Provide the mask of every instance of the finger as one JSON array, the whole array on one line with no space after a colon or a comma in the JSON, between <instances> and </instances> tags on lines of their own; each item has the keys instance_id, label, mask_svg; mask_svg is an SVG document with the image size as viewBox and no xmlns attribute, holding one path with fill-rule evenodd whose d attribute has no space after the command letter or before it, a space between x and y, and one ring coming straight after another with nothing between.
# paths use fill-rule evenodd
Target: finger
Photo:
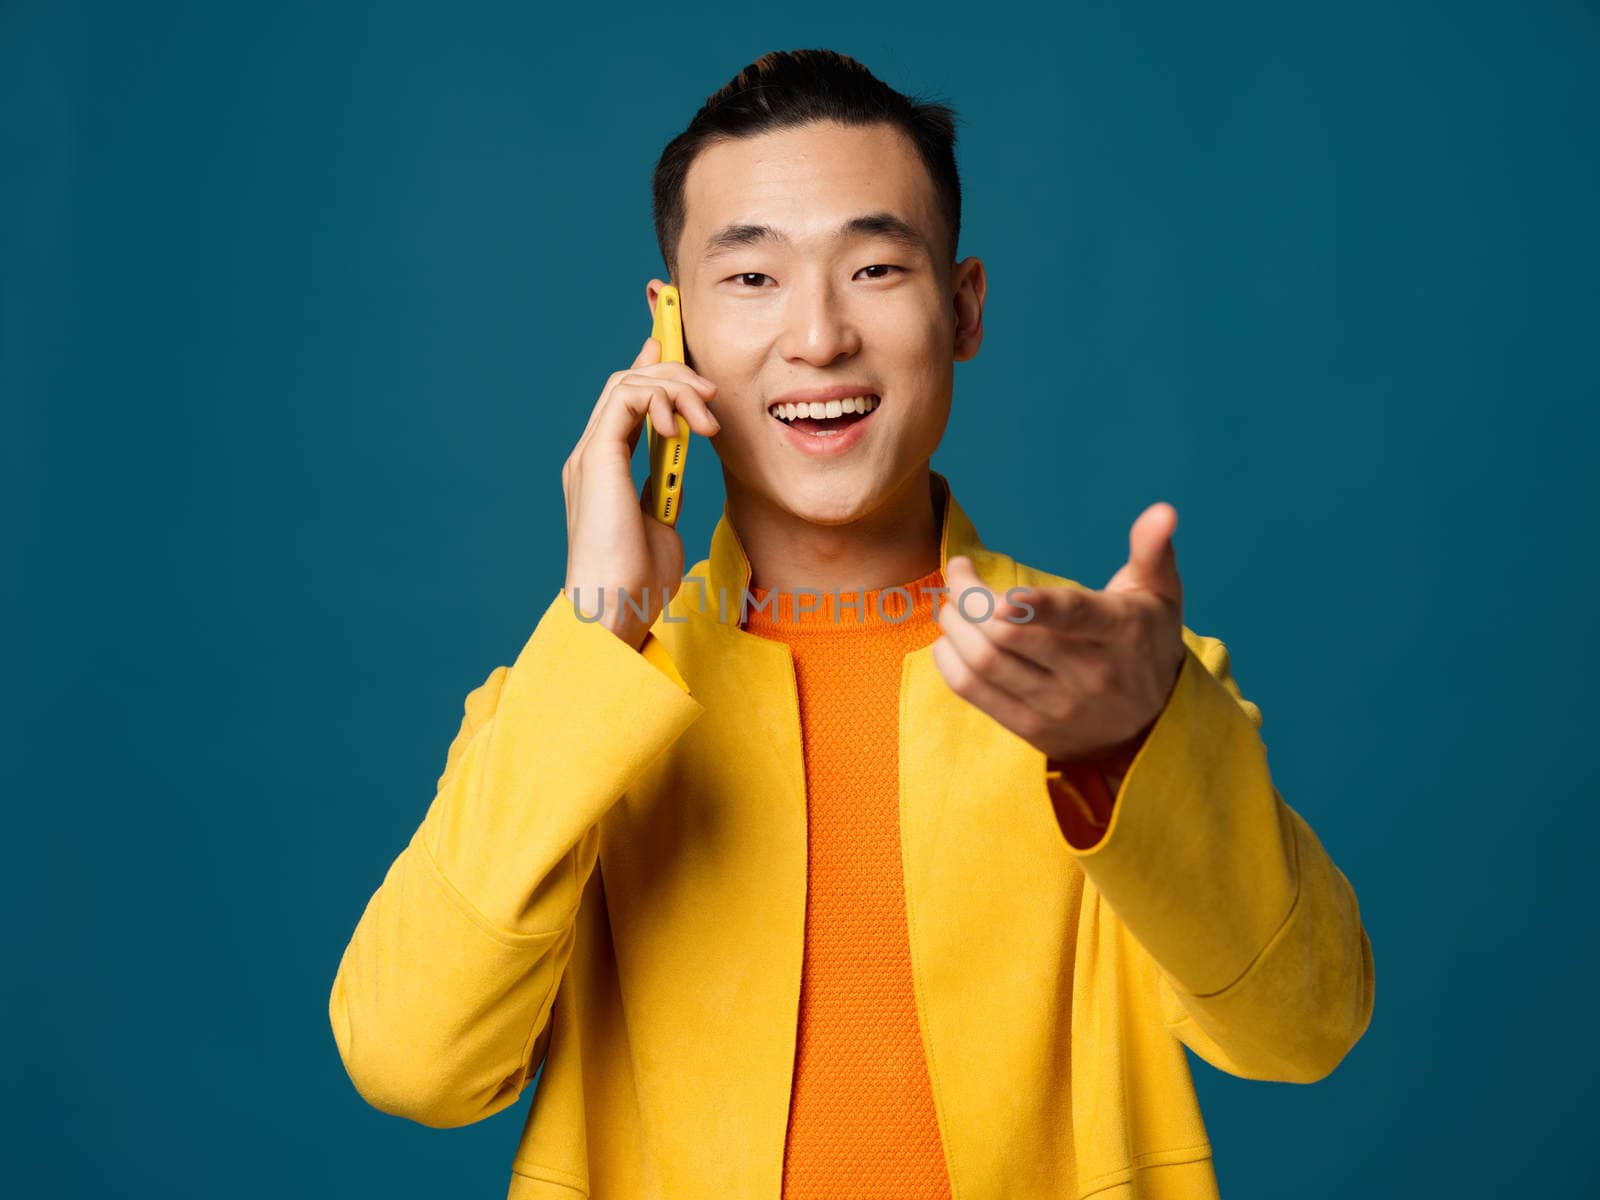
<instances>
[{"instance_id":1,"label":"finger","mask_svg":"<svg viewBox=\"0 0 1600 1200\"><path fill-rule=\"evenodd\" d=\"M1014 612L1010 615L1002 608L993 619L982 620L982 602L974 595L967 600L965 610L973 615L971 621L962 615L961 593L983 586L967 566L952 559L955 567L946 567L952 597L957 600L954 612L942 607L938 622L966 662L991 682L1046 712L1057 709L1065 697L1080 697L1104 671L1107 651L1114 642L1064 634L1047 620L1027 614L1042 589L1010 590ZM973 631L989 640L1005 657L997 657L995 651L974 640ZM1060 588L1048 592L1077 592L1096 599L1099 595L1083 588Z\"/></svg>"},{"instance_id":2,"label":"finger","mask_svg":"<svg viewBox=\"0 0 1600 1200\"><path fill-rule=\"evenodd\" d=\"M1072 638L1096 642L1112 641L1124 626L1128 615L1126 598L1081 587L1055 586L1031 588L1011 594L1018 600L1035 609L1032 621L1035 625Z\"/></svg>"},{"instance_id":3,"label":"finger","mask_svg":"<svg viewBox=\"0 0 1600 1200\"><path fill-rule=\"evenodd\" d=\"M659 434L670 437L678 433L674 412L682 411L691 429L710 437L720 428L704 404L687 385L661 380L652 380L643 385L623 383L614 388L592 437L604 441L616 440L636 447L639 429L643 420L650 419Z\"/></svg>"},{"instance_id":4,"label":"finger","mask_svg":"<svg viewBox=\"0 0 1600 1200\"><path fill-rule=\"evenodd\" d=\"M1011 641L1017 636L1016 627L999 615L991 614L982 594L988 592L968 566L958 561L946 566L947 581L951 590L951 603L940 606L938 623L955 651L969 668L986 682L1022 699L1030 698L1056 683L1053 674L1046 666L1011 647Z\"/></svg>"},{"instance_id":5,"label":"finger","mask_svg":"<svg viewBox=\"0 0 1600 1200\"><path fill-rule=\"evenodd\" d=\"M986 585L978 574L970 557L963 554L949 557L942 571L950 594L947 602L955 605L963 596L967 596L964 611L975 614L1000 605L1004 599ZM984 594L989 598L987 602L983 599Z\"/></svg>"},{"instance_id":6,"label":"finger","mask_svg":"<svg viewBox=\"0 0 1600 1200\"><path fill-rule=\"evenodd\" d=\"M665 437L677 436L680 432L677 421L677 413L683 414L690 430L710 438L720 432L720 423L698 396L675 385L672 390L664 389L658 383L648 383L641 385L623 385L624 388L638 386L645 396L643 412L658 434ZM632 456L643 430L643 423L629 417L627 438L628 453ZM613 406L619 402L615 394L611 402Z\"/></svg>"},{"instance_id":7,"label":"finger","mask_svg":"<svg viewBox=\"0 0 1600 1200\"><path fill-rule=\"evenodd\" d=\"M931 649L935 662L946 682L954 692L1020 736L1030 738L1036 733L1040 723L1040 716L1029 703L980 675L964 659L956 649L949 637L945 636L933 641Z\"/></svg>"},{"instance_id":8,"label":"finger","mask_svg":"<svg viewBox=\"0 0 1600 1200\"><path fill-rule=\"evenodd\" d=\"M693 386L709 400L715 396L718 391L718 385L697 372L686 364L677 362L650 364L652 370L644 373L658 377L664 374L670 377L680 378Z\"/></svg>"},{"instance_id":9,"label":"finger","mask_svg":"<svg viewBox=\"0 0 1600 1200\"><path fill-rule=\"evenodd\" d=\"M637 386L647 388L659 388L665 383L668 399L688 420L691 430L709 438L720 431L720 422L707 404L716 390L716 385L689 371L684 380L666 379L654 374L632 373L619 382L619 386ZM657 428L660 433L660 425L657 421ZM711 394L704 394L707 388Z\"/></svg>"},{"instance_id":10,"label":"finger","mask_svg":"<svg viewBox=\"0 0 1600 1200\"><path fill-rule=\"evenodd\" d=\"M627 438L628 457L630 461L636 450L639 441L644 431L645 426L643 422L638 422L631 425Z\"/></svg>"},{"instance_id":11,"label":"finger","mask_svg":"<svg viewBox=\"0 0 1600 1200\"><path fill-rule=\"evenodd\" d=\"M590 413L584 430L578 439L575 454L581 456L586 443L590 440L616 386L628 376L628 370L614 372L608 377ZM651 352L650 343L655 339L647 338L644 347L630 369L648 364L640 360L649 359Z\"/></svg>"},{"instance_id":12,"label":"finger","mask_svg":"<svg viewBox=\"0 0 1600 1200\"><path fill-rule=\"evenodd\" d=\"M1030 700L1059 685L1057 676L1041 664L1003 646L987 631L992 623L969 621L946 608L939 617L944 641L979 678L1018 699Z\"/></svg>"},{"instance_id":13,"label":"finger","mask_svg":"<svg viewBox=\"0 0 1600 1200\"><path fill-rule=\"evenodd\" d=\"M1026 624L1032 619L1025 608L1007 599L1006 595L989 588L977 573L970 558L964 555L956 555L947 560L943 573L949 595L940 607L940 616L948 605L955 605L960 613L969 619L987 623L1004 621L1008 624Z\"/></svg>"},{"instance_id":14,"label":"finger","mask_svg":"<svg viewBox=\"0 0 1600 1200\"><path fill-rule=\"evenodd\" d=\"M632 448L636 446L643 429L643 423L650 418L651 406L658 388L619 384L611 391L599 416L591 441L602 443L622 440Z\"/></svg>"},{"instance_id":15,"label":"finger","mask_svg":"<svg viewBox=\"0 0 1600 1200\"><path fill-rule=\"evenodd\" d=\"M652 335L647 337L633 364L628 369L614 373L606 382L590 413L586 425L575 446L574 457L581 459L617 387L630 380L641 385L654 385L658 380L657 376L638 372L640 368L649 367L678 374L698 393L685 402L683 408L692 430L710 438L720 432L720 423L711 412L705 401L715 396L718 385L679 363L659 363L661 345ZM643 427L631 422L626 441L630 457L635 449ZM673 434L678 432L673 421Z\"/></svg>"},{"instance_id":16,"label":"finger","mask_svg":"<svg viewBox=\"0 0 1600 1200\"><path fill-rule=\"evenodd\" d=\"M687 384L707 401L713 400L719 389L715 383L681 363L668 362L664 363L648 364L647 368L630 368L619 382L631 382L639 384L647 384L664 381Z\"/></svg>"},{"instance_id":17,"label":"finger","mask_svg":"<svg viewBox=\"0 0 1600 1200\"><path fill-rule=\"evenodd\" d=\"M629 377L629 371L618 372L608 381L591 413L590 419L580 440L580 445L590 437L617 386ZM652 335L646 338L639 352L629 370L659 363L662 349L661 342ZM642 428L635 428L629 433L628 444L630 455L634 452Z\"/></svg>"},{"instance_id":18,"label":"finger","mask_svg":"<svg viewBox=\"0 0 1600 1200\"><path fill-rule=\"evenodd\" d=\"M1147 507L1134 522L1129 534L1129 557L1127 563L1107 585L1107 590L1142 590L1154 592L1169 599L1179 599L1181 587L1172 540L1177 521L1176 509L1165 501Z\"/></svg>"},{"instance_id":19,"label":"finger","mask_svg":"<svg viewBox=\"0 0 1600 1200\"><path fill-rule=\"evenodd\" d=\"M658 389L650 390L649 413L650 420L658 435L665 437L677 436L679 432L675 411L671 399L666 392Z\"/></svg>"}]
</instances>

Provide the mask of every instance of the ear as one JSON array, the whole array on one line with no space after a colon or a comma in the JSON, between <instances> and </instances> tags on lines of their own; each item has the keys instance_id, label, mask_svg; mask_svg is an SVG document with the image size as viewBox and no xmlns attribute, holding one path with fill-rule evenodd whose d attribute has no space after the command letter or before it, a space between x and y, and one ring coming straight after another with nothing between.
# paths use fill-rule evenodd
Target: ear
<instances>
[{"instance_id":1,"label":"ear","mask_svg":"<svg viewBox=\"0 0 1600 1200\"><path fill-rule=\"evenodd\" d=\"M659 278L653 278L647 283L646 291L647 306L653 322L654 318L656 300L662 288L667 284Z\"/></svg>"},{"instance_id":2,"label":"ear","mask_svg":"<svg viewBox=\"0 0 1600 1200\"><path fill-rule=\"evenodd\" d=\"M981 259L969 257L955 267L952 281L955 316L955 331L953 357L955 361L968 361L976 355L983 339L982 313L986 292L986 276Z\"/></svg>"}]
</instances>

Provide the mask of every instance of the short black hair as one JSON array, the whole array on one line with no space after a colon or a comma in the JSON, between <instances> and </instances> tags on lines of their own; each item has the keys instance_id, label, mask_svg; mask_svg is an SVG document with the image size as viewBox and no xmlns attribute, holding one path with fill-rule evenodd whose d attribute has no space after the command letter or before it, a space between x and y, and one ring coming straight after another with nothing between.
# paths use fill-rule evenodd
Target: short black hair
<instances>
[{"instance_id":1,"label":"short black hair","mask_svg":"<svg viewBox=\"0 0 1600 1200\"><path fill-rule=\"evenodd\" d=\"M805 49L769 52L742 69L734 78L706 99L685 130L665 146L653 173L653 211L657 240L671 280L678 281L677 250L686 219L685 183L692 161L706 146L770 131L829 121L858 126L885 123L901 130L914 145L934 184L937 206L945 222L950 263L955 263L961 216L961 190L955 155L957 113L948 105L929 98L907 96L879 80L860 61L828 49Z\"/></svg>"}]
</instances>

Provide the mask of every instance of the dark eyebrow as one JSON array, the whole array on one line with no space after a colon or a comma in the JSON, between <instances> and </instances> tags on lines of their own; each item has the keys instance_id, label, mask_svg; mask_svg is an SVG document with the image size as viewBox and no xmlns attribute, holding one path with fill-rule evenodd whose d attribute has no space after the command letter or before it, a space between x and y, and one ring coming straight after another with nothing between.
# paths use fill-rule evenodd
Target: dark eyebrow
<instances>
[{"instance_id":1,"label":"dark eyebrow","mask_svg":"<svg viewBox=\"0 0 1600 1200\"><path fill-rule=\"evenodd\" d=\"M927 241L916 228L899 216L887 211L880 211L851 218L838 228L833 236L834 242L865 236L883 238L899 244L910 250L932 255ZM707 262L733 249L769 242L780 245L790 244L788 236L770 226L761 224L729 224L711 237L701 261Z\"/></svg>"}]
</instances>

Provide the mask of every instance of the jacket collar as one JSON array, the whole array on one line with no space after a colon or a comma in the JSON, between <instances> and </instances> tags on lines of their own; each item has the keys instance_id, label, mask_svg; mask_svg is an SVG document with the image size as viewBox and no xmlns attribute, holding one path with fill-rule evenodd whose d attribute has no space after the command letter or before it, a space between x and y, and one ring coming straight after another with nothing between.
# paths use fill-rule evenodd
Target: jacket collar
<instances>
[{"instance_id":1,"label":"jacket collar","mask_svg":"<svg viewBox=\"0 0 1600 1200\"><path fill-rule=\"evenodd\" d=\"M944 572L949 557L965 555L973 562L975 570L986 586L1002 593L1017 583L1016 565L1009 557L989 550L983 544L971 520L956 500L947 477L930 469L931 485L941 510L940 572ZM709 587L709 597L701 596L700 610L723 624L738 626L742 599L749 584L752 572L749 559L729 519L726 504L711 537L706 583Z\"/></svg>"}]
</instances>

